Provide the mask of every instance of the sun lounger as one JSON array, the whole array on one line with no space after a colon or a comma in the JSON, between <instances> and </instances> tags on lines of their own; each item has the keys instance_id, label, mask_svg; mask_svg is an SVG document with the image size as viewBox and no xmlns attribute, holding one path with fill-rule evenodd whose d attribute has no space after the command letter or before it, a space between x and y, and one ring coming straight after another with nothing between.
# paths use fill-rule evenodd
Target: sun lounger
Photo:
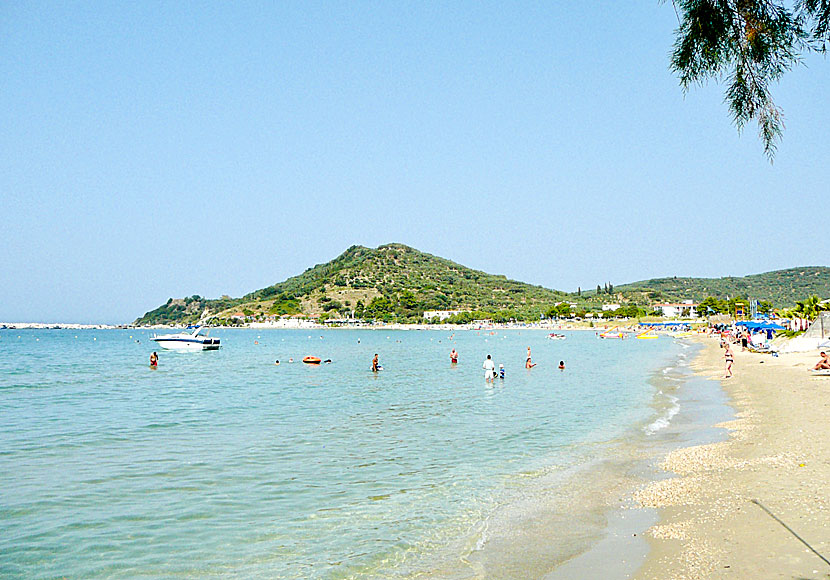
<instances>
[{"instance_id":1,"label":"sun lounger","mask_svg":"<svg viewBox=\"0 0 830 580\"><path fill-rule=\"evenodd\" d=\"M771 345L765 344L752 344L747 346L747 350L755 353L770 354L777 353L777 349Z\"/></svg>"}]
</instances>

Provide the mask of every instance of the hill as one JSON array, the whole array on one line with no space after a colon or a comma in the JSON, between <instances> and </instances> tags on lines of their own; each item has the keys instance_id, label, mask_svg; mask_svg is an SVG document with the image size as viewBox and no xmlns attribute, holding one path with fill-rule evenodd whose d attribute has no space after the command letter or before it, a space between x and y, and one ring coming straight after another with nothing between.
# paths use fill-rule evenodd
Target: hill
<instances>
[{"instance_id":1,"label":"hill","mask_svg":"<svg viewBox=\"0 0 830 580\"><path fill-rule=\"evenodd\" d=\"M137 319L134 324L181 324L206 321L216 324L233 324L240 321L287 315L327 318L351 317L402 322L423 321L424 310L457 310L474 311L475 315L460 315L456 321L475 316L479 318L537 320L557 303L565 301L577 304L577 310L600 312L604 303L620 303L624 308L614 314L629 316L642 316L652 311L655 303L689 300L699 302L710 296L723 300L740 296L769 302L777 309L795 306L796 301L815 295L824 298L830 296L830 267L801 267L741 277L706 278L676 277L651 279L613 287L570 294L520 282L468 268L449 260L431 255L401 244L388 244L374 249L355 245L331 261L311 267L301 274L238 298L205 299L197 295L181 299L173 299Z\"/></svg>"},{"instance_id":2,"label":"hill","mask_svg":"<svg viewBox=\"0 0 830 580\"><path fill-rule=\"evenodd\" d=\"M300 314L317 317L344 316L402 322L422 321L424 310L462 310L479 311L495 318L532 318L538 320L539 316L556 303L568 298L568 294L512 280L465 267L452 261L422 252L402 244L388 244L374 249L354 245L332 261L314 266L297 276L238 298L224 297L212 300L196 296L183 299L171 299L164 305L137 319L134 324L190 323L209 318L216 323L231 323L236 316L260 318L288 314Z\"/></svg>"},{"instance_id":3,"label":"hill","mask_svg":"<svg viewBox=\"0 0 830 580\"><path fill-rule=\"evenodd\" d=\"M802 300L812 295L823 297L830 295L830 267L801 267L739 277L705 278L677 277L651 279L618 286L614 290L632 302L637 303L671 302L691 299L698 302L710 296L720 299L725 299L737 296L769 301L776 308L794 307L797 300Z\"/></svg>"}]
</instances>

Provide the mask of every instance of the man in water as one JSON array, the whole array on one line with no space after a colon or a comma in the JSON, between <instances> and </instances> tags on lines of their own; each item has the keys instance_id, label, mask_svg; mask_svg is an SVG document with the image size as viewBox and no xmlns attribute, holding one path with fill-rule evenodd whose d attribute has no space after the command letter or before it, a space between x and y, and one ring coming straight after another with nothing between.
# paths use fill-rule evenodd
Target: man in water
<instances>
[{"instance_id":1,"label":"man in water","mask_svg":"<svg viewBox=\"0 0 830 580\"><path fill-rule=\"evenodd\" d=\"M458 362L458 355L455 349L453 348L450 354L451 363L454 364Z\"/></svg>"},{"instance_id":2,"label":"man in water","mask_svg":"<svg viewBox=\"0 0 830 580\"><path fill-rule=\"evenodd\" d=\"M490 355L488 354L486 359L483 364L483 368L485 371L485 381L493 381L495 376L495 364L492 360Z\"/></svg>"},{"instance_id":3,"label":"man in water","mask_svg":"<svg viewBox=\"0 0 830 580\"><path fill-rule=\"evenodd\" d=\"M379 368L379 362L378 355L376 352L372 361L372 372L378 372Z\"/></svg>"},{"instance_id":4,"label":"man in water","mask_svg":"<svg viewBox=\"0 0 830 580\"><path fill-rule=\"evenodd\" d=\"M158 364L158 356L156 352L154 351L150 356L150 366L154 368L157 368Z\"/></svg>"}]
</instances>

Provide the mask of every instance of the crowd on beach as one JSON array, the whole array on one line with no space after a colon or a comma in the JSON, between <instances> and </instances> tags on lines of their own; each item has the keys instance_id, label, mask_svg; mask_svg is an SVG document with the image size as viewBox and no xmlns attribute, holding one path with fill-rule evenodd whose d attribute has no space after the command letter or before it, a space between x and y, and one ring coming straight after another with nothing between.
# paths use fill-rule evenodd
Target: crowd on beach
<instances>
[{"instance_id":1,"label":"crowd on beach","mask_svg":"<svg viewBox=\"0 0 830 580\"><path fill-rule=\"evenodd\" d=\"M778 353L770 342L775 335L771 329L754 330L746 326L718 324L707 329L708 333L718 335L720 339L720 346L724 351L725 371L724 378L727 379L733 376L732 368L735 360L733 346L739 346L742 352L747 351L755 353L765 353L777 357ZM825 351L821 351L819 361L809 370L818 371L830 370L830 357Z\"/></svg>"},{"instance_id":2,"label":"crowd on beach","mask_svg":"<svg viewBox=\"0 0 830 580\"><path fill-rule=\"evenodd\" d=\"M768 353L778 357L777 352L773 350L769 343L772 337L772 331L762 331L753 333L751 329L744 327L719 324L710 328L708 332L720 335L720 346L724 351L725 371L724 378L727 379L733 376L732 368L734 363L734 353L732 349L732 345L740 345L742 351L749 350L753 352Z\"/></svg>"}]
</instances>

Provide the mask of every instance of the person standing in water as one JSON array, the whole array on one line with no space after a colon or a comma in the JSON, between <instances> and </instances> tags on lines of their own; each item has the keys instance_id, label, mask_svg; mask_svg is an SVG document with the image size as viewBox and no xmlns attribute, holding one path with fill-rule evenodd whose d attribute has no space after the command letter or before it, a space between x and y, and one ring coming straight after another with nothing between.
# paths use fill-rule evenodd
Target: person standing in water
<instances>
[{"instance_id":1,"label":"person standing in water","mask_svg":"<svg viewBox=\"0 0 830 580\"><path fill-rule=\"evenodd\" d=\"M531 354L531 347L529 346L527 347L527 351L526 368L528 369L532 368L536 365L532 363Z\"/></svg>"},{"instance_id":2,"label":"person standing in water","mask_svg":"<svg viewBox=\"0 0 830 580\"><path fill-rule=\"evenodd\" d=\"M559 368L561 370L565 370L565 365L564 361L560 361L558 369Z\"/></svg>"},{"instance_id":3,"label":"person standing in water","mask_svg":"<svg viewBox=\"0 0 830 580\"><path fill-rule=\"evenodd\" d=\"M455 365L458 361L458 354L454 348L453 348L450 354L451 363Z\"/></svg>"},{"instance_id":4,"label":"person standing in water","mask_svg":"<svg viewBox=\"0 0 830 580\"><path fill-rule=\"evenodd\" d=\"M150 356L150 367L153 368L157 368L158 364L158 356L156 352L154 351Z\"/></svg>"},{"instance_id":5,"label":"person standing in water","mask_svg":"<svg viewBox=\"0 0 830 580\"><path fill-rule=\"evenodd\" d=\"M491 355L488 354L486 359L483 364L483 368L485 371L485 380L489 382L494 380L495 374L495 364L491 358Z\"/></svg>"},{"instance_id":6,"label":"person standing in water","mask_svg":"<svg viewBox=\"0 0 830 580\"><path fill-rule=\"evenodd\" d=\"M378 372L379 368L379 360L378 355L376 352L372 361L372 372Z\"/></svg>"},{"instance_id":7,"label":"person standing in water","mask_svg":"<svg viewBox=\"0 0 830 580\"><path fill-rule=\"evenodd\" d=\"M505 377L505 369L503 363L500 363L499 366L499 377L500 379L504 379Z\"/></svg>"}]
</instances>

